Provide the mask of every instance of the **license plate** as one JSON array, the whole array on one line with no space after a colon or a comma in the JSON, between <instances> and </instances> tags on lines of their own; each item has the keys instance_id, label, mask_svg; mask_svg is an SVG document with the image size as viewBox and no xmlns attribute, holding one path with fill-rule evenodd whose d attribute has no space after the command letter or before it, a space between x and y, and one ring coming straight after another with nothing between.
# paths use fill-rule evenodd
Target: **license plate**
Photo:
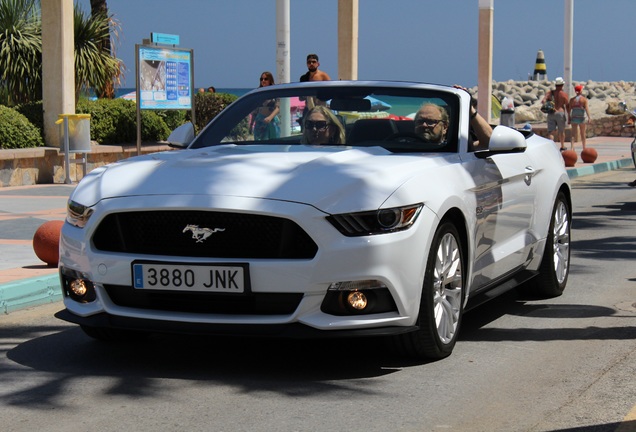
<instances>
[{"instance_id":1,"label":"license plate","mask_svg":"<svg viewBox=\"0 0 636 432\"><path fill-rule=\"evenodd\" d=\"M142 263L133 263L132 267L133 273L133 287L137 289L146 289L180 291L191 291L225 293L244 293L246 289L245 277L246 265L229 264L201 265L146 262Z\"/></svg>"}]
</instances>

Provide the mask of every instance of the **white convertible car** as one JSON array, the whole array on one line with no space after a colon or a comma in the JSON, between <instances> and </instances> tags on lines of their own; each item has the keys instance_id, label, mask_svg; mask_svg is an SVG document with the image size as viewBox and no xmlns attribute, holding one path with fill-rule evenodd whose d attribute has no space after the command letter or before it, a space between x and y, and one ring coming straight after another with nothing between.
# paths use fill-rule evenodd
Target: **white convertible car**
<instances>
[{"instance_id":1,"label":"white convertible car","mask_svg":"<svg viewBox=\"0 0 636 432\"><path fill-rule=\"evenodd\" d=\"M175 332L246 336L303 337L388 336L402 354L419 358L443 358L453 351L464 311L508 289L521 285L540 296L560 296L567 282L570 256L571 192L562 157L553 142L528 132L497 126L489 142L476 143L470 128L470 95L464 90L444 86L398 82L333 81L269 86L248 93L221 112L195 137L191 123L176 130L170 138L175 150L130 159L92 170L71 194L60 242L60 272L65 308L55 316L77 324L91 337L110 340L137 337L153 332Z\"/></svg>"}]
</instances>

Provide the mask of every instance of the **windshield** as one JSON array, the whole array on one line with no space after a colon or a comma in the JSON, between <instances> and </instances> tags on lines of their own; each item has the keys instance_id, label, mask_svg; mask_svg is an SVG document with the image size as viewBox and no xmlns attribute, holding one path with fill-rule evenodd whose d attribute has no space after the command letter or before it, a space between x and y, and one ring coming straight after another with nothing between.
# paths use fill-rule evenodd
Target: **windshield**
<instances>
[{"instance_id":1,"label":"windshield","mask_svg":"<svg viewBox=\"0 0 636 432\"><path fill-rule=\"evenodd\" d=\"M301 85L271 86L266 89L253 92L241 98L220 113L192 144L191 149L230 143L239 145L262 144L341 146L380 146L394 152L409 152L430 151L457 152L457 127L459 112L459 98L453 92L414 87L403 87L322 85Z\"/></svg>"}]
</instances>

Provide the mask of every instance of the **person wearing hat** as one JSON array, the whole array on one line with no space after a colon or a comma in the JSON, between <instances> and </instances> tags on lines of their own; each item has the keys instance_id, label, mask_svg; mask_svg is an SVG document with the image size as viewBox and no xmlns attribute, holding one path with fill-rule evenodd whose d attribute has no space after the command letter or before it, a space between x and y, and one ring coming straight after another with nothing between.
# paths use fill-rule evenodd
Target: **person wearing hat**
<instances>
[{"instance_id":1,"label":"person wearing hat","mask_svg":"<svg viewBox=\"0 0 636 432\"><path fill-rule=\"evenodd\" d=\"M574 150L574 138L578 128L580 134L583 150L586 148L586 123L589 123L591 118L589 112L588 105L588 101L586 97L582 95L583 87L582 85L576 85L574 88L576 96L570 99L569 104L569 110L568 115L572 130L571 137L571 149Z\"/></svg>"},{"instance_id":2,"label":"person wearing hat","mask_svg":"<svg viewBox=\"0 0 636 432\"><path fill-rule=\"evenodd\" d=\"M565 131L569 102L569 96L563 89L565 82L562 77L557 77L555 81L555 89L547 91L541 103L544 104L548 101L552 101L554 104L554 111L547 114L547 129L550 139L555 140L553 134L556 129L562 152L566 150L565 143Z\"/></svg>"}]
</instances>

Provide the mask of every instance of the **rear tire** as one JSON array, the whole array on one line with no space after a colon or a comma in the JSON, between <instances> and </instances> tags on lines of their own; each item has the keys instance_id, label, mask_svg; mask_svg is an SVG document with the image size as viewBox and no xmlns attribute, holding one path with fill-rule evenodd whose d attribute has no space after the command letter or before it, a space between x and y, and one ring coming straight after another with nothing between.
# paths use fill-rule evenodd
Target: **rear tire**
<instances>
[{"instance_id":1,"label":"rear tire","mask_svg":"<svg viewBox=\"0 0 636 432\"><path fill-rule=\"evenodd\" d=\"M570 239L571 213L568 202L564 194L561 191L557 196L553 209L544 253L539 270L539 275L528 282L529 285L526 291L536 294L542 297L556 297L562 294L566 286L569 273L570 257Z\"/></svg>"},{"instance_id":2,"label":"rear tire","mask_svg":"<svg viewBox=\"0 0 636 432\"><path fill-rule=\"evenodd\" d=\"M456 342L461 322L465 292L463 275L465 270L465 266L461 239L455 226L449 222L444 222L436 231L428 258L424 278L419 314L417 322L418 330L407 334L395 336L394 340L397 348L403 355L419 359L441 359L449 356L452 352Z\"/></svg>"}]
</instances>

